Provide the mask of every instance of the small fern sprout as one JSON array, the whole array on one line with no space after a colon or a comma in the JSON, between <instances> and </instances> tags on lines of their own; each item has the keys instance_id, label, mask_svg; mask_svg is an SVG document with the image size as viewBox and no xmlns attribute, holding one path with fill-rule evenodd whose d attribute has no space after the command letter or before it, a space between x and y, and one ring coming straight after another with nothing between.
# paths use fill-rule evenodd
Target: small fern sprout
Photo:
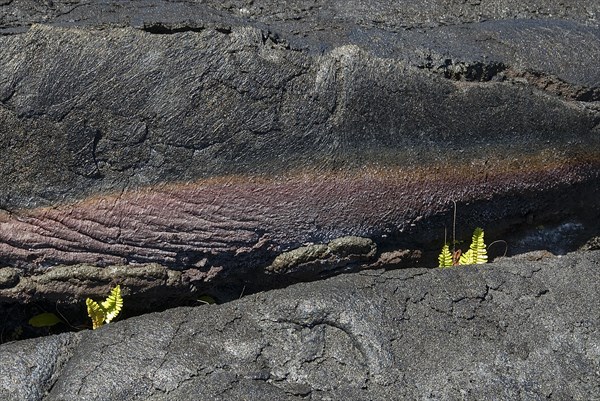
<instances>
[{"instance_id":1,"label":"small fern sprout","mask_svg":"<svg viewBox=\"0 0 600 401\"><path fill-rule=\"evenodd\" d=\"M118 285L110 291L111 292L105 301L101 302L100 304L89 298L86 299L86 303L88 315L92 320L92 328L95 329L101 326L105 323L109 323L117 317L123 306L123 300L121 296L121 292L120 285Z\"/></svg>"}]
</instances>

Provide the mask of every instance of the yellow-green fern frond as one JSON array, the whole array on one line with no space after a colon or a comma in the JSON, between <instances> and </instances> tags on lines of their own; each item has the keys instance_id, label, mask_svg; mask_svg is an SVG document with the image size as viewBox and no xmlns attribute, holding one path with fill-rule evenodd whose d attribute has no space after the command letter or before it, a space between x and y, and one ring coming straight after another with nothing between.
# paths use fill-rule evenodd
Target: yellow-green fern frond
<instances>
[{"instance_id":1,"label":"yellow-green fern frond","mask_svg":"<svg viewBox=\"0 0 600 401\"><path fill-rule=\"evenodd\" d=\"M449 267L453 266L452 255L449 250L448 244L444 245L440 254L438 258L439 262L439 267L442 268Z\"/></svg>"},{"instance_id":2,"label":"yellow-green fern frond","mask_svg":"<svg viewBox=\"0 0 600 401\"><path fill-rule=\"evenodd\" d=\"M483 264L487 263L487 255L486 246L484 240L484 233L483 229L478 227L474 230L471 247L470 248L474 254L473 258L475 264Z\"/></svg>"},{"instance_id":3,"label":"yellow-green fern frond","mask_svg":"<svg viewBox=\"0 0 600 401\"><path fill-rule=\"evenodd\" d=\"M459 265L468 265L475 264L473 257L473 253L471 249L468 250L468 251L462 254L461 255L459 261Z\"/></svg>"},{"instance_id":4,"label":"yellow-green fern frond","mask_svg":"<svg viewBox=\"0 0 600 401\"><path fill-rule=\"evenodd\" d=\"M104 312L99 304L88 297L86 300L88 315L92 320L92 328L95 329L103 325L104 324L105 316Z\"/></svg>"},{"instance_id":5,"label":"yellow-green fern frond","mask_svg":"<svg viewBox=\"0 0 600 401\"><path fill-rule=\"evenodd\" d=\"M487 255L486 246L484 242L484 233L483 229L478 227L474 231L470 248L467 252L461 255L460 259L459 264L463 265L478 264L482 264L487 263Z\"/></svg>"},{"instance_id":6,"label":"yellow-green fern frond","mask_svg":"<svg viewBox=\"0 0 600 401\"><path fill-rule=\"evenodd\" d=\"M100 304L89 298L86 299L86 303L88 312L88 316L92 319L93 329L95 329L101 326L105 323L111 322L121 311L123 304L123 300L121 296L120 286L118 285L112 289L108 297Z\"/></svg>"},{"instance_id":7,"label":"yellow-green fern frond","mask_svg":"<svg viewBox=\"0 0 600 401\"><path fill-rule=\"evenodd\" d=\"M109 323L118 315L122 308L123 304L123 300L121 296L120 286L118 284L111 292L109 296L102 304L102 308L105 313L105 322Z\"/></svg>"}]
</instances>

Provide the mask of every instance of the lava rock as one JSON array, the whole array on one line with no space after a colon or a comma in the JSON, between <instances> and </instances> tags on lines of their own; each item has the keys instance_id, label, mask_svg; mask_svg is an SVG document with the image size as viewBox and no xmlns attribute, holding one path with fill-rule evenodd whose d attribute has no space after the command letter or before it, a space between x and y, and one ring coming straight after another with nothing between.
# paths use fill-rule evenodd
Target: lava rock
<instances>
[{"instance_id":1,"label":"lava rock","mask_svg":"<svg viewBox=\"0 0 600 401\"><path fill-rule=\"evenodd\" d=\"M598 2L582 0L563 5L548 1L434 2L424 11L406 2L304 2L282 8L272 1L238 2L96 1L82 3L62 0L53 2L11 1L0 4L0 172L0 264L23 269L23 279L43 274L58 266L155 266L184 273L181 289L228 285L259 287L277 257L303 247L324 246L337 238L352 236L373 240L379 254L373 260L397 260L389 255L435 253L451 220L453 200L458 205L458 235L465 238L475 226L484 226L487 237L509 239L531 227L568 221L579 228L567 252L599 234L600 220L600 94ZM315 269L312 279L362 265L361 260ZM65 297L83 295L77 285Z\"/></svg>"},{"instance_id":2,"label":"lava rock","mask_svg":"<svg viewBox=\"0 0 600 401\"><path fill-rule=\"evenodd\" d=\"M186 400L205 399L224 400L425 399L532 400L551 398L562 399L593 399L600 391L597 329L600 323L600 296L598 292L600 252L594 250L532 261L525 258L504 260L489 265L436 269L406 269L390 271L364 271L249 296L226 304L174 309L111 323L98 329L0 345L0 397L4 400Z\"/></svg>"}]
</instances>

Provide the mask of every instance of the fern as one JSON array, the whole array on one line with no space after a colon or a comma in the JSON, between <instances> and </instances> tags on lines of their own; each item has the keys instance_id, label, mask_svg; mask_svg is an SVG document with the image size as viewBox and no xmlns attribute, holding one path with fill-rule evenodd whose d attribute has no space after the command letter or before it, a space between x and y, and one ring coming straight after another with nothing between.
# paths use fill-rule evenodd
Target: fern
<instances>
[{"instance_id":1,"label":"fern","mask_svg":"<svg viewBox=\"0 0 600 401\"><path fill-rule=\"evenodd\" d=\"M486 246L484 242L484 233L483 229L478 227L479 228L475 228L472 238L472 243L471 243L469 251L467 251L467 254L472 253L469 257L469 264L483 264L487 263L487 255ZM460 263L463 264L468 264L466 263Z\"/></svg>"},{"instance_id":2,"label":"fern","mask_svg":"<svg viewBox=\"0 0 600 401\"><path fill-rule=\"evenodd\" d=\"M472 238L472 242L468 251L462 254L457 264L461 265L482 264L487 263L487 255L486 246L484 242L484 232L482 228L475 228ZM439 262L439 267L449 267L453 265L453 260L452 255L450 252L447 243L443 248L438 258Z\"/></svg>"},{"instance_id":3,"label":"fern","mask_svg":"<svg viewBox=\"0 0 600 401\"><path fill-rule=\"evenodd\" d=\"M473 253L471 249L468 250L468 251L463 254L461 254L458 264L461 265L468 265L475 264L473 257Z\"/></svg>"},{"instance_id":4,"label":"fern","mask_svg":"<svg viewBox=\"0 0 600 401\"><path fill-rule=\"evenodd\" d=\"M92 328L95 329L101 326L105 323L110 323L121 311L123 305L123 301L121 294L120 286L118 284L111 292L105 301L104 301L99 304L88 297L86 300L88 315L92 320Z\"/></svg>"},{"instance_id":5,"label":"fern","mask_svg":"<svg viewBox=\"0 0 600 401\"><path fill-rule=\"evenodd\" d=\"M87 297L86 303L88 315L92 321L92 329L96 329L104 324L105 316L104 312L99 304L91 299Z\"/></svg>"},{"instance_id":6,"label":"fern","mask_svg":"<svg viewBox=\"0 0 600 401\"><path fill-rule=\"evenodd\" d=\"M442 268L449 267L453 266L452 254L450 253L448 244L445 244L443 247L441 252L438 258L439 262L439 267Z\"/></svg>"},{"instance_id":7,"label":"fern","mask_svg":"<svg viewBox=\"0 0 600 401\"><path fill-rule=\"evenodd\" d=\"M120 287L118 284L111 292L108 298L101 304L106 316L104 322L109 323L119 314L121 310L123 305L123 301L121 296Z\"/></svg>"}]
</instances>

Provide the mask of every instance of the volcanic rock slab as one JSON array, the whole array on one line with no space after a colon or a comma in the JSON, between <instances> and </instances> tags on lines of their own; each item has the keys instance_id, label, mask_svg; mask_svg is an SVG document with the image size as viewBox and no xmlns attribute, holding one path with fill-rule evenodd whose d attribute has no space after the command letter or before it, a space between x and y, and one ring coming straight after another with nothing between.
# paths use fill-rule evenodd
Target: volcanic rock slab
<instances>
[{"instance_id":1,"label":"volcanic rock slab","mask_svg":"<svg viewBox=\"0 0 600 401\"><path fill-rule=\"evenodd\" d=\"M526 6L508 0L489 2L431 2L428 11L393 2L309 2L278 10L274 2L135 2L9 1L0 3L0 263L22 269L19 280L41 275L58 266L81 264L99 266L150 266L183 272L186 291L196 282L257 284L281 253L354 235L374 242L376 249L371 256L357 258L365 265L382 265L382 253L432 251L443 241L443 227L450 225L453 200L459 207L459 236L464 237L476 226L483 226L489 238L511 239L529 228L568 222L581 229L581 241L600 233L600 34L596 1L576 1L567 6L539 0ZM1 298L34 296L36 291L18 292L13 273L9 273ZM351 268L353 263L332 264L324 270ZM73 287L71 295L84 295Z\"/></svg>"},{"instance_id":2,"label":"volcanic rock slab","mask_svg":"<svg viewBox=\"0 0 600 401\"><path fill-rule=\"evenodd\" d=\"M123 400L319 400L464 399L491 400L594 399L600 392L600 292L600 251L593 251L539 259L539 254L507 259L486 266L437 269L370 270L253 295L227 304L175 309L109 324L98 329L0 345L0 398L7 401L94 400L118 401Z\"/></svg>"}]
</instances>

